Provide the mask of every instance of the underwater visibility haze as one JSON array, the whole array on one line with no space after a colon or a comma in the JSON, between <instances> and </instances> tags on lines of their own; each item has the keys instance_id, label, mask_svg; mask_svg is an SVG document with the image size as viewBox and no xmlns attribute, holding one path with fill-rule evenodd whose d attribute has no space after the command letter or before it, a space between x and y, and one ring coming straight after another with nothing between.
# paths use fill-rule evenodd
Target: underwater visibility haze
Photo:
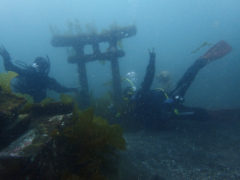
<instances>
[{"instance_id":1,"label":"underwater visibility haze","mask_svg":"<svg viewBox=\"0 0 240 180\"><path fill-rule=\"evenodd\" d=\"M148 49L155 48L157 58L156 73L165 70L170 71L174 84L193 61L204 53L209 46L205 46L195 53L191 53L205 42L213 44L220 40L225 40L232 45L234 50L231 55L211 65L202 71L190 90L185 101L191 105L213 108L228 107L239 107L239 85L238 81L239 73L239 62L237 57L237 53L239 49L239 40L238 33L240 28L239 21L239 2L235 0L194 1L186 0L181 1L171 0L172 1L156 0L127 0L117 1L105 0L101 1L93 0L88 1L80 0L81 1L73 0L60 2L56 0L48 1L40 1L36 0L32 1L20 0L15 2L11 2L6 0L1 0L0 13L1 26L0 33L0 43L6 47L14 60L20 60L30 64L36 56L42 56L49 55L52 65L50 74L62 82L65 86L78 86L78 79L75 66L66 62L67 56L66 50L53 47L50 43L52 35L49 27L56 27L59 31L63 33L68 31L68 25L76 20L78 21L83 31L87 31L86 28L87 25L93 26L100 32L115 23L120 26L124 26L134 24L137 28L137 34L133 37L122 41L123 48L126 52L126 56L120 59L121 72L121 76L125 76L127 72L136 71L140 84L141 82L147 62L148 53ZM104 93L106 88L103 84L111 80L111 72L108 63L104 66L97 62L89 65L88 69L89 77L90 89L97 95ZM198 88L203 88L205 91L198 92ZM4 72L4 67L0 69Z\"/></svg>"},{"instance_id":2,"label":"underwater visibility haze","mask_svg":"<svg viewBox=\"0 0 240 180\"><path fill-rule=\"evenodd\" d=\"M6 179L13 172L20 175L23 171L23 178L33 179L37 178L42 179L102 179L171 180L240 179L239 139L240 135L240 26L240 0L234 0L75 0L14 0L16 1L0 0L0 94L0 136L0 175ZM10 89L10 81L18 75L7 70L15 71L9 67L9 56L12 63L21 62L20 67L40 68L35 57L42 57L47 64L47 71L41 81L36 82L33 75L26 74L32 77L22 88L32 83L36 90L46 86L47 96L35 98L36 92L29 89L16 95ZM75 101L87 102L90 108L77 106ZM4 159L14 159L14 169ZM27 163L31 164L32 168L21 168ZM80 58L84 59L84 63L80 64ZM17 158L24 157L24 162ZM33 96L35 103L29 95Z\"/></svg>"}]
</instances>

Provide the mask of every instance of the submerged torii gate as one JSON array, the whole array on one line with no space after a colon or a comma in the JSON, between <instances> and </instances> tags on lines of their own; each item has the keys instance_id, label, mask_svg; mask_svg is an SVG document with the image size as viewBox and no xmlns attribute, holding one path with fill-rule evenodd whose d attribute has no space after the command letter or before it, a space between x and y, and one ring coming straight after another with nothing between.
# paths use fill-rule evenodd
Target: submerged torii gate
<instances>
[{"instance_id":1,"label":"submerged torii gate","mask_svg":"<svg viewBox=\"0 0 240 180\"><path fill-rule=\"evenodd\" d=\"M52 38L52 45L56 47L72 47L76 51L76 55L68 57L68 63L76 63L78 68L79 79L81 88L81 95L84 107L89 105L89 92L87 75L86 70L86 63L98 60L109 60L111 64L113 85L114 101L115 103L119 103L121 100L122 91L121 88L121 80L118 59L119 57L123 57L125 55L124 51L119 49L116 43L124 38L128 38L136 34L136 26L129 26L127 27L119 27L112 29L99 34L94 33L90 34L72 35L57 35ZM110 45L105 52L101 52L99 46L101 42L106 42ZM92 46L92 54L86 54L84 51L84 47L87 45Z\"/></svg>"}]
</instances>

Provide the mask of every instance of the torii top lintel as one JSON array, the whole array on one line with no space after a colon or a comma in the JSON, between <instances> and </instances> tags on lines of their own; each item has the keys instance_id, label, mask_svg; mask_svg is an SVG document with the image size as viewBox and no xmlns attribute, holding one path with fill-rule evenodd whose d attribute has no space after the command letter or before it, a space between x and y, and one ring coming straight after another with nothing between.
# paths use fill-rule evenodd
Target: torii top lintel
<instances>
[{"instance_id":1,"label":"torii top lintel","mask_svg":"<svg viewBox=\"0 0 240 180\"><path fill-rule=\"evenodd\" d=\"M103 42L109 42L109 43L118 41L124 38L127 38L135 35L136 33L136 28L133 24L132 26L122 27L117 28L98 34L91 34L71 35L56 35L53 37L51 42L53 46L58 47L67 47L71 46L72 47L76 47L88 45L92 45L97 44Z\"/></svg>"}]
</instances>

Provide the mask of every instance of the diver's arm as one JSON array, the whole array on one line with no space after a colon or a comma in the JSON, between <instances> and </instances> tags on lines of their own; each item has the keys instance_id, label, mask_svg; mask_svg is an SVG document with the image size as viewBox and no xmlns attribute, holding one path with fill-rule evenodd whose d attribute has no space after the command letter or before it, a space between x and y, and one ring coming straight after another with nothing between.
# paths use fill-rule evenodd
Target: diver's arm
<instances>
[{"instance_id":1,"label":"diver's arm","mask_svg":"<svg viewBox=\"0 0 240 180\"><path fill-rule=\"evenodd\" d=\"M24 74L24 70L13 64L11 60L10 56L8 52L5 48L1 47L0 50L0 55L1 55L3 59L3 63L6 70L9 71L13 71L19 74L20 76L20 74Z\"/></svg>"},{"instance_id":2,"label":"diver's arm","mask_svg":"<svg viewBox=\"0 0 240 180\"><path fill-rule=\"evenodd\" d=\"M55 91L59 93L70 92L77 92L77 88L69 88L64 86L59 83L53 78L48 77L48 86L46 86L50 89Z\"/></svg>"},{"instance_id":3,"label":"diver's arm","mask_svg":"<svg viewBox=\"0 0 240 180\"><path fill-rule=\"evenodd\" d=\"M155 61L156 55L154 51L150 51L149 54L150 57L148 66L146 70L146 72L143 83L141 85L141 90L143 93L149 90L150 90L154 77L155 73Z\"/></svg>"}]
</instances>

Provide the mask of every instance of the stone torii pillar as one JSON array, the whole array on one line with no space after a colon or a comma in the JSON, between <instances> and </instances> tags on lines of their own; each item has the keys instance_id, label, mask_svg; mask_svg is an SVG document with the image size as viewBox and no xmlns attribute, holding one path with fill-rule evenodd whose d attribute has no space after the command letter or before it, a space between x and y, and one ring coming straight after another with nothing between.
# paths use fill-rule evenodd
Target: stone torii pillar
<instances>
[{"instance_id":1,"label":"stone torii pillar","mask_svg":"<svg viewBox=\"0 0 240 180\"><path fill-rule=\"evenodd\" d=\"M76 51L76 55L68 57L68 62L77 64L80 84L81 88L81 94L82 102L84 106L89 106L89 92L87 74L86 67L86 63L91 62L98 60L106 60L110 61L111 65L112 72L114 103L120 103L122 94L121 85L121 81L119 65L118 58L123 57L125 54L123 50L118 49L117 42L122 40L122 39L130 37L136 34L136 26L129 26L127 27L119 27L111 29L99 34L94 33L90 34L70 35L57 35L52 38L52 45L56 47L72 47ZM105 52L101 52L98 44L104 42L108 42L109 46ZM84 49L86 45L92 46L93 54L85 54Z\"/></svg>"}]
</instances>

